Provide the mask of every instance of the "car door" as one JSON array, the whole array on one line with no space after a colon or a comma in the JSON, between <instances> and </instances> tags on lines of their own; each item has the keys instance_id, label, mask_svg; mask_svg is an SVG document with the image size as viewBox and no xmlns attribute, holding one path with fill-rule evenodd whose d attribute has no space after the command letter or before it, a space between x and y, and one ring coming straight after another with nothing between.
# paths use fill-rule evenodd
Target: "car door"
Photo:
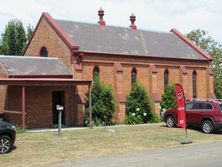
<instances>
[{"instance_id":1,"label":"car door","mask_svg":"<svg viewBox=\"0 0 222 167\"><path fill-rule=\"evenodd\" d=\"M213 112L214 110L213 111L214 107L208 102L204 104L203 107L202 112L201 110L201 115L202 119L205 117L210 118L214 118L214 114L217 112Z\"/></svg>"},{"instance_id":2,"label":"car door","mask_svg":"<svg viewBox=\"0 0 222 167\"><path fill-rule=\"evenodd\" d=\"M192 112L192 108L194 103L192 102L190 102L186 104L186 119L187 125L191 125L190 124L192 121L192 115L191 117Z\"/></svg>"},{"instance_id":3,"label":"car door","mask_svg":"<svg viewBox=\"0 0 222 167\"><path fill-rule=\"evenodd\" d=\"M187 121L189 125L191 125L196 126L200 124L202 116L201 115L201 111L202 113L204 103L200 102L194 102L191 109L187 111Z\"/></svg>"}]
</instances>

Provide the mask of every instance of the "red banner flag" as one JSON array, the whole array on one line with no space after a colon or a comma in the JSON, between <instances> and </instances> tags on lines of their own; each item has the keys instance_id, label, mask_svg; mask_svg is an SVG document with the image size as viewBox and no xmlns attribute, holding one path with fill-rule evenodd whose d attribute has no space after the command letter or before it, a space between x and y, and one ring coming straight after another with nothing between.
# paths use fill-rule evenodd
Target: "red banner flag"
<instances>
[{"instance_id":1,"label":"red banner flag","mask_svg":"<svg viewBox=\"0 0 222 167\"><path fill-rule=\"evenodd\" d=\"M185 98L183 89L181 85L179 84L175 84L176 94L177 109L178 111L178 122L177 126L184 128L186 128L186 120L185 105Z\"/></svg>"}]
</instances>

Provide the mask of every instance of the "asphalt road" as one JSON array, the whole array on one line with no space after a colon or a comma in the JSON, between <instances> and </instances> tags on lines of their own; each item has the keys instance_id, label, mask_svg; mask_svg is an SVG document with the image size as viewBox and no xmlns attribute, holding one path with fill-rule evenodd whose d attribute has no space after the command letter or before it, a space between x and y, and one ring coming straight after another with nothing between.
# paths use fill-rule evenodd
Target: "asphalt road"
<instances>
[{"instance_id":1,"label":"asphalt road","mask_svg":"<svg viewBox=\"0 0 222 167\"><path fill-rule=\"evenodd\" d=\"M49 167L222 167L222 142L214 142L216 143L204 144L192 144L184 146L173 148L162 149L145 151L141 151L133 153L115 156L109 157L103 157L71 162L71 161L59 163L60 164L54 164Z\"/></svg>"}]
</instances>

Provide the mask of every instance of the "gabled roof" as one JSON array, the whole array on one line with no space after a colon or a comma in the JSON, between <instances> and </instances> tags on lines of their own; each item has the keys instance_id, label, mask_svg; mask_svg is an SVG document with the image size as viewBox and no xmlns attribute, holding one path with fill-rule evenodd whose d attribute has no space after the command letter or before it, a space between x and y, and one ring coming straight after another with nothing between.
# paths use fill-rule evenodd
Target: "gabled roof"
<instances>
[{"instance_id":1,"label":"gabled roof","mask_svg":"<svg viewBox=\"0 0 222 167\"><path fill-rule=\"evenodd\" d=\"M154 57L174 58L183 59L189 59L206 60L206 58L199 53L193 48L179 38L173 33L168 33L156 32L140 30L133 31L128 28L109 26L102 27L95 24L91 24L76 22L60 20L56 20L56 21L76 44L80 46L80 50L85 51L100 53L102 53L128 55Z\"/></svg>"},{"instance_id":2,"label":"gabled roof","mask_svg":"<svg viewBox=\"0 0 222 167\"><path fill-rule=\"evenodd\" d=\"M56 77L66 77L71 78L72 74L70 70L65 66L61 60L55 57L48 57L20 56L1 56L0 54L0 63L8 76L19 77L31 76L32 77L38 76L39 77L49 77L47 76Z\"/></svg>"},{"instance_id":3,"label":"gabled roof","mask_svg":"<svg viewBox=\"0 0 222 167\"><path fill-rule=\"evenodd\" d=\"M67 45L71 50L75 49L86 52L95 53L101 53L122 55L143 56L147 57L168 58L180 59L203 60L209 61L213 60L211 56L195 45L185 36L181 34L177 29L173 29L168 33L156 32L141 30L132 30L128 28L109 26L101 26L96 24L92 24L84 23L62 20L58 20L54 19L47 13L43 13L37 25L32 37L34 36L37 29L42 18L46 18L45 19L58 35ZM28 47L32 40L31 38L27 47Z\"/></svg>"}]
</instances>

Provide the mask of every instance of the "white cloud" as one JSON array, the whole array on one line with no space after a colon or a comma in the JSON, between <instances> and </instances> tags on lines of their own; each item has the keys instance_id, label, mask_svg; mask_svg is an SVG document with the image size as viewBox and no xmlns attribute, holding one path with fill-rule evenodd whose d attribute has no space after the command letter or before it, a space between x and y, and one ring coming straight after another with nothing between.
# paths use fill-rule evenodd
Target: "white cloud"
<instances>
[{"instance_id":1,"label":"white cloud","mask_svg":"<svg viewBox=\"0 0 222 167\"><path fill-rule=\"evenodd\" d=\"M167 32L174 27L178 29L183 33L187 33L193 29L201 28L208 31L210 35L218 41L222 42L222 35L221 31L222 27L222 0L182 0L109 0L34 0L10 0L4 1L2 0L0 8L0 31L3 31L6 24L10 19L19 18L27 25L30 23L34 26L36 24L43 11L49 12L54 18L57 18L70 20L95 23L98 21L97 10L102 6L105 11L105 20L108 25L111 25L128 27L130 23L129 18L132 12L138 17L136 23L139 28L148 30L163 31Z\"/></svg>"}]
</instances>

